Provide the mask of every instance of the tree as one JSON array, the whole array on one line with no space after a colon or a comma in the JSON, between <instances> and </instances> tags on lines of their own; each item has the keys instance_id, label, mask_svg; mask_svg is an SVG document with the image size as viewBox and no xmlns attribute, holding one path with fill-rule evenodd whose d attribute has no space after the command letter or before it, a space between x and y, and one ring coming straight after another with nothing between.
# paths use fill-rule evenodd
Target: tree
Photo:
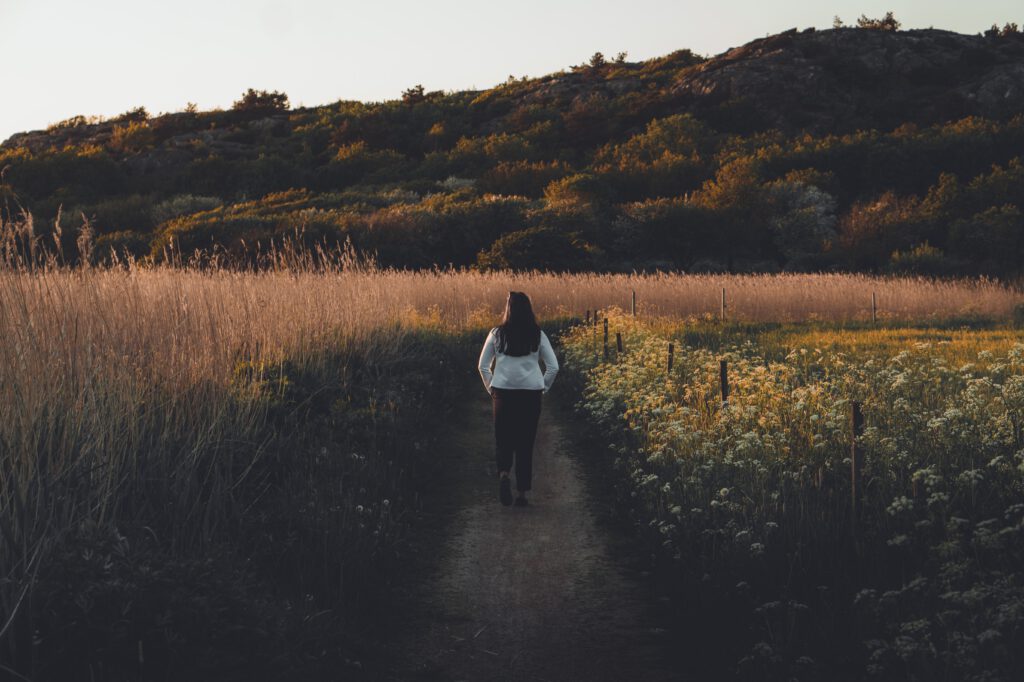
<instances>
[{"instance_id":1,"label":"tree","mask_svg":"<svg viewBox=\"0 0 1024 682\"><path fill-rule=\"evenodd\" d=\"M625 63L628 55L627 51L620 51L616 56L613 62L620 65Z\"/></svg>"},{"instance_id":2,"label":"tree","mask_svg":"<svg viewBox=\"0 0 1024 682\"><path fill-rule=\"evenodd\" d=\"M590 259L588 245L575 234L567 234L551 228L539 226L510 233L495 241L488 250L480 252L477 257L477 268L484 270L531 270L535 269L565 271L575 271L587 269Z\"/></svg>"},{"instance_id":3,"label":"tree","mask_svg":"<svg viewBox=\"0 0 1024 682\"><path fill-rule=\"evenodd\" d=\"M148 111L143 105L129 110L112 119L112 121L129 123L134 122L142 122L146 121L151 117Z\"/></svg>"},{"instance_id":4,"label":"tree","mask_svg":"<svg viewBox=\"0 0 1024 682\"><path fill-rule=\"evenodd\" d=\"M700 190L691 197L691 204L711 211L720 224L714 245L716 252L725 259L728 270L733 271L735 257L755 256L760 255L764 246L762 242L770 233L765 223L768 210L766 193L761 184L761 164L752 157L738 157L719 167L714 179L705 181Z\"/></svg>"},{"instance_id":5,"label":"tree","mask_svg":"<svg viewBox=\"0 0 1024 682\"><path fill-rule=\"evenodd\" d=\"M551 182L544 190L544 196L549 204L560 204L569 203L595 205L607 202L609 195L609 189L601 179L589 173L577 173Z\"/></svg>"},{"instance_id":6,"label":"tree","mask_svg":"<svg viewBox=\"0 0 1024 682\"><path fill-rule=\"evenodd\" d=\"M889 11L880 19L870 18L863 14L858 18L857 23L858 28L873 30L896 31L900 28L901 23L895 19L893 12Z\"/></svg>"},{"instance_id":7,"label":"tree","mask_svg":"<svg viewBox=\"0 0 1024 682\"><path fill-rule=\"evenodd\" d=\"M1014 22L1006 22L1001 30L998 24L994 23L990 28L984 32L985 37L994 38L1019 37L1021 34L1019 26Z\"/></svg>"},{"instance_id":8,"label":"tree","mask_svg":"<svg viewBox=\"0 0 1024 682\"><path fill-rule=\"evenodd\" d=\"M232 108L233 110L254 112L265 111L269 112L276 111L286 111L290 107L287 94L276 91L256 90L250 87L240 99L234 102Z\"/></svg>"},{"instance_id":9,"label":"tree","mask_svg":"<svg viewBox=\"0 0 1024 682\"><path fill-rule=\"evenodd\" d=\"M403 103L410 106L423 102L426 98L423 85L422 84L418 84L404 91L403 90L402 99Z\"/></svg>"},{"instance_id":10,"label":"tree","mask_svg":"<svg viewBox=\"0 0 1024 682\"><path fill-rule=\"evenodd\" d=\"M607 62L604 56L601 52L595 52L593 56L589 59L589 66L593 69L599 69L605 66Z\"/></svg>"},{"instance_id":11,"label":"tree","mask_svg":"<svg viewBox=\"0 0 1024 682\"><path fill-rule=\"evenodd\" d=\"M950 228L950 245L958 256L970 258L987 269L994 265L1004 274L1020 271L1022 259L1024 259L1024 219L1021 212L1017 206L1008 204L1001 206L993 206L968 218L955 221Z\"/></svg>"},{"instance_id":12,"label":"tree","mask_svg":"<svg viewBox=\"0 0 1024 682\"><path fill-rule=\"evenodd\" d=\"M843 21L837 14L833 18L833 29L840 29L844 27Z\"/></svg>"},{"instance_id":13,"label":"tree","mask_svg":"<svg viewBox=\"0 0 1024 682\"><path fill-rule=\"evenodd\" d=\"M704 123L689 113L680 113L663 118L653 119L648 123L644 132L636 134L624 142L613 147L607 147L598 152L597 159L603 162L608 162L623 166L652 163L669 155L688 157L698 156L714 142L714 132Z\"/></svg>"},{"instance_id":14,"label":"tree","mask_svg":"<svg viewBox=\"0 0 1024 682\"><path fill-rule=\"evenodd\" d=\"M778 180L768 185L768 194L774 209L774 216L768 220L773 234L773 241L776 248L789 264L798 263L822 252L825 246L837 236L836 201L831 195L814 186L797 181Z\"/></svg>"},{"instance_id":15,"label":"tree","mask_svg":"<svg viewBox=\"0 0 1024 682\"><path fill-rule=\"evenodd\" d=\"M945 256L943 251L925 242L903 251L896 250L890 255L889 270L898 273L931 276L945 276L954 271L955 263Z\"/></svg>"}]
</instances>

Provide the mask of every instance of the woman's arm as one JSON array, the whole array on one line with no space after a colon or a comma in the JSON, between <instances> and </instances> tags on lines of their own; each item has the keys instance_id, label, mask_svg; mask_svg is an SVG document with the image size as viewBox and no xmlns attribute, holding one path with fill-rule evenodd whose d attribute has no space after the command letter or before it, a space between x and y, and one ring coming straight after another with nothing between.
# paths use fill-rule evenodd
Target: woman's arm
<instances>
[{"instance_id":1,"label":"woman's arm","mask_svg":"<svg viewBox=\"0 0 1024 682\"><path fill-rule=\"evenodd\" d=\"M556 375L559 369L559 364L549 340L545 333L541 330L541 339L539 348L540 358L543 361L545 369L544 374L544 393L550 390Z\"/></svg>"},{"instance_id":2,"label":"woman's arm","mask_svg":"<svg viewBox=\"0 0 1024 682\"><path fill-rule=\"evenodd\" d=\"M490 393L490 386L493 376L491 365L495 356L494 337L494 329L488 335L481 352L478 363L478 368L486 390Z\"/></svg>"}]
</instances>

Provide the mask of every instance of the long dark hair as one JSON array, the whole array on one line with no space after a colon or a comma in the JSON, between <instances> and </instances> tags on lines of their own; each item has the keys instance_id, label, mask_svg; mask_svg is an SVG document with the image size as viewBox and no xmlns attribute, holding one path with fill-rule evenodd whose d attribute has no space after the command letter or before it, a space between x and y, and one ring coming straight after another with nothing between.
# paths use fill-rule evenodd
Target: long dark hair
<instances>
[{"instance_id":1,"label":"long dark hair","mask_svg":"<svg viewBox=\"0 0 1024 682\"><path fill-rule=\"evenodd\" d=\"M502 323L496 330L496 346L498 351L510 356L524 356L539 349L541 330L536 320L529 297L523 292L510 291L508 297Z\"/></svg>"}]
</instances>

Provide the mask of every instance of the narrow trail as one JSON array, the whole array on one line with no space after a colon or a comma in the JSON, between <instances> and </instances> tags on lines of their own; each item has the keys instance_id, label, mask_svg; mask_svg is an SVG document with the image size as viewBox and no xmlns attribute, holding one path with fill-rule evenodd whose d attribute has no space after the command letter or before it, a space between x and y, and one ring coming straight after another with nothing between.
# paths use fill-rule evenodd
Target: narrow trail
<instances>
[{"instance_id":1,"label":"narrow trail","mask_svg":"<svg viewBox=\"0 0 1024 682\"><path fill-rule=\"evenodd\" d=\"M497 483L493 473L493 434L489 398L471 401L470 411L451 444L451 485L462 487L457 509L442 538L435 569L418 591L416 616L394 644L395 662L383 680L537 680L553 682L619 680L682 680L688 677L671 666L652 609L636 580L627 577L609 552L606 532L597 525L579 467L570 456L573 445L555 407L544 404L534 456L534 485L527 508L504 507L497 501Z\"/></svg>"}]
</instances>

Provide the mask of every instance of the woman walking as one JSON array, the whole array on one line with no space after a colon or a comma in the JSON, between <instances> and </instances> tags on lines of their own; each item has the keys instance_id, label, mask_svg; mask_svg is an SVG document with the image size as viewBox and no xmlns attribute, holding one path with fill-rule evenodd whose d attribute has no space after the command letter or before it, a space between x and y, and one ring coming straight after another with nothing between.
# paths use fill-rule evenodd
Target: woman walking
<instances>
[{"instance_id":1,"label":"woman walking","mask_svg":"<svg viewBox=\"0 0 1024 682\"><path fill-rule=\"evenodd\" d=\"M496 445L496 459L499 476L499 497L503 505L513 504L509 474L515 460L516 493L515 506L527 506L525 493L531 489L533 448L541 407L541 395L550 389L559 367L549 340L537 323L529 297L524 292L509 292L502 324L489 332L480 355L478 366L484 384L492 398Z\"/></svg>"}]
</instances>

